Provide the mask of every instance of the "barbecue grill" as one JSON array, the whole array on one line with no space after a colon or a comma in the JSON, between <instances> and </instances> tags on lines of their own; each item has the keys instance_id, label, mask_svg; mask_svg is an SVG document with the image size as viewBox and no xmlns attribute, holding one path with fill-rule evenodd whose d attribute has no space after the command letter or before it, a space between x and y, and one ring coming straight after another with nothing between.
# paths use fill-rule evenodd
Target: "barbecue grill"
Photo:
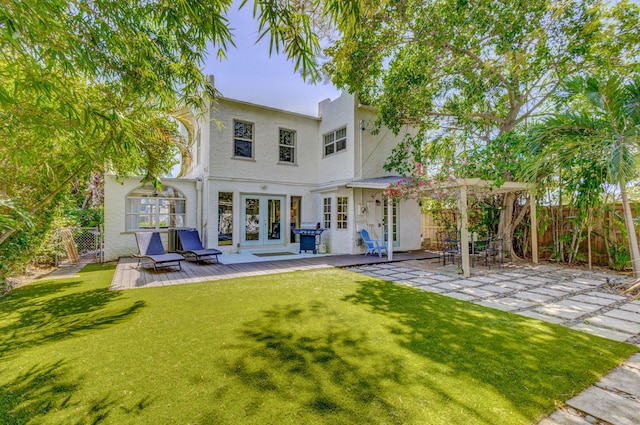
<instances>
[{"instance_id":1,"label":"barbecue grill","mask_svg":"<svg viewBox=\"0 0 640 425\"><path fill-rule=\"evenodd\" d=\"M314 254L317 254L320 241L320 236L325 229L308 229L296 228L292 230L294 234L300 234L300 247L299 254L303 251L313 251Z\"/></svg>"}]
</instances>

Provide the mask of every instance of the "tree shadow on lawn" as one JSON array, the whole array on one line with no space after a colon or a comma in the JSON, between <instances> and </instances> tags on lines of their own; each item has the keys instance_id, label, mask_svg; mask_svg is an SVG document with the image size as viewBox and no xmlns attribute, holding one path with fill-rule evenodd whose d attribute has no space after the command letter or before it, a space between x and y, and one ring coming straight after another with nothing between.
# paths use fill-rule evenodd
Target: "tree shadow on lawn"
<instances>
[{"instance_id":1,"label":"tree shadow on lawn","mask_svg":"<svg viewBox=\"0 0 640 425\"><path fill-rule=\"evenodd\" d=\"M87 400L80 400L73 396L82 386L82 377L73 378L70 368L62 360L52 363L33 367L0 386L0 423L7 425L30 423L46 417L51 421L59 423L80 424L98 424L107 419L108 415L118 408L125 414L135 417L151 404L147 397L133 402L126 402L111 394L97 396Z\"/></svg>"},{"instance_id":2,"label":"tree shadow on lawn","mask_svg":"<svg viewBox=\"0 0 640 425\"><path fill-rule=\"evenodd\" d=\"M367 307L374 313L394 318L397 324L388 328L396 337L399 344L417 354L492 387L513 403L514 407L534 421L541 412L550 412L558 405L597 381L600 377L636 351L635 347L520 316L392 283L373 279L361 282L356 293L346 296L343 300Z\"/></svg>"},{"instance_id":3,"label":"tree shadow on lawn","mask_svg":"<svg viewBox=\"0 0 640 425\"><path fill-rule=\"evenodd\" d=\"M343 314L326 305L311 301L306 305L273 306L258 319L242 324L240 349L244 353L227 367L227 375L235 377L248 391L240 391L243 397L210 413L206 417L220 422L265 423L277 418L280 423L448 423L481 423L486 424L533 423L597 379L635 351L634 347L526 318L376 279L360 281L358 289L340 300L351 305L364 307L365 323L349 323L335 319ZM232 388L222 386L216 397L221 400L230 397ZM383 329L370 332L366 320L368 314L380 315L380 321L370 316L370 328Z\"/></svg>"},{"instance_id":4,"label":"tree shadow on lawn","mask_svg":"<svg viewBox=\"0 0 640 425\"><path fill-rule=\"evenodd\" d=\"M116 302L123 297L122 291L111 291L106 287L101 287L88 281L79 280L63 281L58 280L33 283L14 290L0 300L0 352L4 358L11 352L16 353L22 349L68 338L85 331L101 328L119 323L129 318L145 305L143 301L138 301L125 305Z\"/></svg>"},{"instance_id":5,"label":"tree shadow on lawn","mask_svg":"<svg viewBox=\"0 0 640 425\"><path fill-rule=\"evenodd\" d=\"M386 352L379 348L362 325L352 328L349 323L337 322L336 312L324 304L312 301L308 306L295 305L275 306L264 312L261 319L242 324L242 348L244 354L227 368L227 374L235 377L246 387L255 391L246 393L244 400L235 400L237 412L233 413L227 407L211 413L206 417L219 423L233 423L240 420L244 423L271 423L276 417L279 423L391 423L395 424L424 423L424 417L406 409L402 401L405 396L408 400L424 387L424 375L407 372L406 358L396 353ZM429 395L445 402L453 410L466 410L465 414L481 419L485 423L501 423L451 398L434 384L429 390ZM218 400L228 396L222 388L217 395ZM417 403L429 404L432 400L422 400ZM401 392L406 386L407 394Z\"/></svg>"}]
</instances>

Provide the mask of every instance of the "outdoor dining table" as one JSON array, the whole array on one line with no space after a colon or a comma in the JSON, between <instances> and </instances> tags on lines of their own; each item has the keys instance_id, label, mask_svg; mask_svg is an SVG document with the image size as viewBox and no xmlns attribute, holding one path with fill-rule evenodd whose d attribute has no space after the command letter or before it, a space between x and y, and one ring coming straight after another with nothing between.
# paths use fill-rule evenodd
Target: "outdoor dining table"
<instances>
[{"instance_id":1,"label":"outdoor dining table","mask_svg":"<svg viewBox=\"0 0 640 425\"><path fill-rule=\"evenodd\" d=\"M468 244L469 248L469 253L472 261L471 266L474 267L474 259L476 255L478 255L491 243L491 239L477 239L475 240L469 240ZM445 239L443 241L445 245L444 252L443 265L446 265L446 259L448 254L453 256L462 254L461 243L460 239Z\"/></svg>"}]
</instances>

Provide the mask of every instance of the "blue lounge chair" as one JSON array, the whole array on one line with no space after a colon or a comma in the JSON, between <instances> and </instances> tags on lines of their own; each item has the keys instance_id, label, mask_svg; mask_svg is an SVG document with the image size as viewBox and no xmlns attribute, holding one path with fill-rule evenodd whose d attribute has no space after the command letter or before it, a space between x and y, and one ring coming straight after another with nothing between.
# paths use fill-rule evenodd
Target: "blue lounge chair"
<instances>
[{"instance_id":1,"label":"blue lounge chair","mask_svg":"<svg viewBox=\"0 0 640 425\"><path fill-rule=\"evenodd\" d=\"M184 256L174 253L166 253L163 246L159 232L136 232L135 235L139 252L134 257L138 258L138 266L141 260L146 260L151 262L155 271L159 268L177 266L181 270L181 261L185 260Z\"/></svg>"},{"instance_id":2,"label":"blue lounge chair","mask_svg":"<svg viewBox=\"0 0 640 425\"><path fill-rule=\"evenodd\" d=\"M222 254L222 252L216 249L208 249L204 248L200 240L198 230L190 230L188 231L178 231L178 237L182 246L177 252L187 257L194 257L197 263L203 261L215 259L218 263L218 255Z\"/></svg>"},{"instance_id":3,"label":"blue lounge chair","mask_svg":"<svg viewBox=\"0 0 640 425\"><path fill-rule=\"evenodd\" d=\"M371 239L367 230L363 229L360 231L363 240L366 245L366 249L365 256L369 254L373 255L377 253L379 257L382 257L382 251L384 250L388 252L386 242L385 240L375 240Z\"/></svg>"}]
</instances>

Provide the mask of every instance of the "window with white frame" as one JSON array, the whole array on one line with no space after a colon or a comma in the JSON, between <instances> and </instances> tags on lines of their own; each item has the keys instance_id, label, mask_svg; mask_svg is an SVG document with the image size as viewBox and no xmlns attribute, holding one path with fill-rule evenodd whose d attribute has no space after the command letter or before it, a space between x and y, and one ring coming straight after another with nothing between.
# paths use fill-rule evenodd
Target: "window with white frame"
<instances>
[{"instance_id":1,"label":"window with white frame","mask_svg":"<svg viewBox=\"0 0 640 425\"><path fill-rule=\"evenodd\" d=\"M330 196L326 198L323 198L323 228L327 229L331 228L331 208L332 204Z\"/></svg>"},{"instance_id":2,"label":"window with white frame","mask_svg":"<svg viewBox=\"0 0 640 425\"><path fill-rule=\"evenodd\" d=\"M338 152L346 149L346 126L341 128L330 133L324 135L324 155L328 156Z\"/></svg>"},{"instance_id":3,"label":"window with white frame","mask_svg":"<svg viewBox=\"0 0 640 425\"><path fill-rule=\"evenodd\" d=\"M149 230L155 230L166 229L172 227L184 227L186 218L186 197L178 190L168 186L164 186L161 190L155 190L150 184L132 191L126 197L126 231Z\"/></svg>"},{"instance_id":4,"label":"window with white frame","mask_svg":"<svg viewBox=\"0 0 640 425\"><path fill-rule=\"evenodd\" d=\"M348 229L348 197L337 197L336 220L336 229Z\"/></svg>"},{"instance_id":5,"label":"window with white frame","mask_svg":"<svg viewBox=\"0 0 640 425\"><path fill-rule=\"evenodd\" d=\"M254 139L253 128L253 124L246 122L234 120L234 157L241 158L253 158L253 143Z\"/></svg>"},{"instance_id":6,"label":"window with white frame","mask_svg":"<svg viewBox=\"0 0 640 425\"><path fill-rule=\"evenodd\" d=\"M286 163L295 163L296 159L295 154L296 132L292 130L280 129L279 134L279 161Z\"/></svg>"}]
</instances>

